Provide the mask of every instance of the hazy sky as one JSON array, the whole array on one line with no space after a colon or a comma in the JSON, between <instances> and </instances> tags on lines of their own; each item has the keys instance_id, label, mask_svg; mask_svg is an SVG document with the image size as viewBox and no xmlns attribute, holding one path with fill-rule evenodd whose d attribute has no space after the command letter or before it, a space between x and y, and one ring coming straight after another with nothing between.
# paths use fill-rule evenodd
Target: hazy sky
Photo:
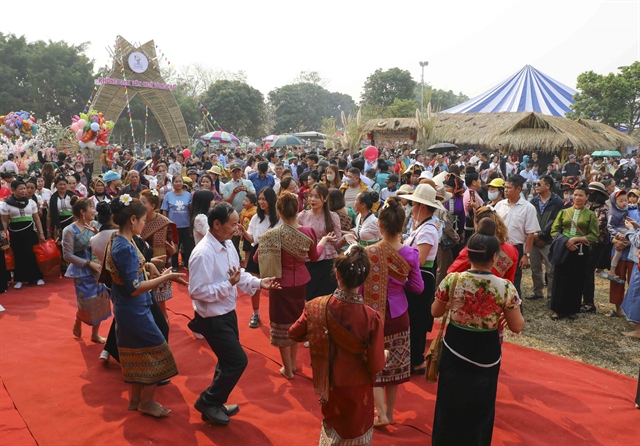
<instances>
[{"instance_id":1,"label":"hazy sky","mask_svg":"<svg viewBox=\"0 0 640 446\"><path fill-rule=\"evenodd\" d=\"M49 39L77 44L90 40L88 54L99 67L110 59L105 47L112 46L118 33L131 42L143 43L153 39L177 69L196 62L217 69L246 71L249 83L265 95L274 88L290 83L300 71L317 71L328 80L327 89L349 94L358 102L365 79L377 69L399 68L409 70L419 83L421 74L420 61L428 61L424 81L438 88L462 92L472 98L529 64L566 85L575 88L577 75L588 70L606 74L640 59L640 1L593 1L543 0L479 1L434 0L408 1L311 0L145 1L140 0L87 2L56 0L30 1L28 19L2 20L1 32L27 36L28 40Z\"/></svg>"}]
</instances>

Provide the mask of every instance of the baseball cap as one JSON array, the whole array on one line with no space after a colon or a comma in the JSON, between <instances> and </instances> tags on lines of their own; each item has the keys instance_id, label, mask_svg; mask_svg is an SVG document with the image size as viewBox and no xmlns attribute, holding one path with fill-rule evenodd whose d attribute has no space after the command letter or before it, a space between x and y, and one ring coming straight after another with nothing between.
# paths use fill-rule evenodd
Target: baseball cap
<instances>
[{"instance_id":1,"label":"baseball cap","mask_svg":"<svg viewBox=\"0 0 640 446\"><path fill-rule=\"evenodd\" d=\"M392 182L396 183L399 181L399 177L395 174L390 174L385 181L387 183Z\"/></svg>"},{"instance_id":2,"label":"baseball cap","mask_svg":"<svg viewBox=\"0 0 640 446\"><path fill-rule=\"evenodd\" d=\"M230 165L229 169L232 173L235 170L242 170L241 166L239 165L240 164L234 163Z\"/></svg>"}]
</instances>

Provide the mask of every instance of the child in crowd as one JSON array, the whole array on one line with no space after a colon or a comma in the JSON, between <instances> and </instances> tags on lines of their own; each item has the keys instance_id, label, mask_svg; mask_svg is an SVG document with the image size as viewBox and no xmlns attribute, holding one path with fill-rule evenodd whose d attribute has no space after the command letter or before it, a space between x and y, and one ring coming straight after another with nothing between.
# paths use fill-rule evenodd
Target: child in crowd
<instances>
[{"instance_id":1,"label":"child in crowd","mask_svg":"<svg viewBox=\"0 0 640 446\"><path fill-rule=\"evenodd\" d=\"M640 190L636 189L632 189L627 193L628 203L628 211L629 217L633 219L634 221L639 222L640 214L638 211L638 200L640 197Z\"/></svg>"},{"instance_id":2,"label":"child in crowd","mask_svg":"<svg viewBox=\"0 0 640 446\"><path fill-rule=\"evenodd\" d=\"M627 232L625 225L625 220L629 218L627 192L623 189L611 194L610 199L612 204L608 212L608 223L607 227L610 234L613 238L624 240ZM615 270L622 256L623 251L614 250L614 255L611 261L610 273L606 278L617 283L626 283L615 274Z\"/></svg>"},{"instance_id":3,"label":"child in crowd","mask_svg":"<svg viewBox=\"0 0 640 446\"><path fill-rule=\"evenodd\" d=\"M255 193L247 192L245 197L243 201L243 209L241 212L240 219L239 223L242 224L246 231L248 230L251 219L256 214L257 210L257 197ZM243 238L243 246L245 267L250 254L250 252L252 247L251 243L247 240Z\"/></svg>"},{"instance_id":4,"label":"child in crowd","mask_svg":"<svg viewBox=\"0 0 640 446\"><path fill-rule=\"evenodd\" d=\"M379 194L380 192L380 185L375 181L376 179L376 170L372 168L371 168L366 171L366 177L370 179L372 183L371 188L374 191Z\"/></svg>"}]
</instances>

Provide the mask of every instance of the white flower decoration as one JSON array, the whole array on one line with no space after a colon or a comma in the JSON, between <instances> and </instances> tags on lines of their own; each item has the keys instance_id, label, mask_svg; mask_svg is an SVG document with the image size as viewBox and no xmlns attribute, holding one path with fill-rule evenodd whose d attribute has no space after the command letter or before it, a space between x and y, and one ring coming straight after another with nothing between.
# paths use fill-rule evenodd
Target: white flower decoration
<instances>
[{"instance_id":1,"label":"white flower decoration","mask_svg":"<svg viewBox=\"0 0 640 446\"><path fill-rule=\"evenodd\" d=\"M152 195L157 197L158 195L159 197L159 193L157 189L152 189L151 192Z\"/></svg>"},{"instance_id":2,"label":"white flower decoration","mask_svg":"<svg viewBox=\"0 0 640 446\"><path fill-rule=\"evenodd\" d=\"M125 194L120 197L120 201L126 206L128 206L132 201L132 199L130 195L129 194Z\"/></svg>"}]
</instances>

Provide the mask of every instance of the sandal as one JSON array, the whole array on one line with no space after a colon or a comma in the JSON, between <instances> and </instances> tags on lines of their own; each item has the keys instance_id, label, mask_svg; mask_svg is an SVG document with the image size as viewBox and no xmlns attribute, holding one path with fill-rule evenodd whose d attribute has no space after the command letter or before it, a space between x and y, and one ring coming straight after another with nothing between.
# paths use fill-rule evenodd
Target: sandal
<instances>
[{"instance_id":1,"label":"sandal","mask_svg":"<svg viewBox=\"0 0 640 446\"><path fill-rule=\"evenodd\" d=\"M557 321L563 318L563 316L557 315L551 315L551 319L554 321Z\"/></svg>"},{"instance_id":2,"label":"sandal","mask_svg":"<svg viewBox=\"0 0 640 446\"><path fill-rule=\"evenodd\" d=\"M596 309L595 305L583 305L580 309L580 313L591 313L595 314L596 313Z\"/></svg>"},{"instance_id":3,"label":"sandal","mask_svg":"<svg viewBox=\"0 0 640 446\"><path fill-rule=\"evenodd\" d=\"M611 310L609 313L605 314L605 317L621 317L615 310Z\"/></svg>"}]
</instances>

